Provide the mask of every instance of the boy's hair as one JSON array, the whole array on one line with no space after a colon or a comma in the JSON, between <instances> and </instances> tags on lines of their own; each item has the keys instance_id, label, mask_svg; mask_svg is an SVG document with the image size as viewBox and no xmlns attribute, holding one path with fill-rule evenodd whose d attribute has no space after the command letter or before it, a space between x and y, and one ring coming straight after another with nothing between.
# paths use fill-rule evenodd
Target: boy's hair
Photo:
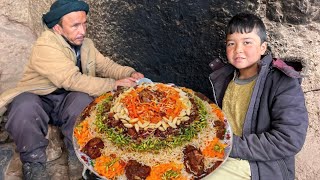
<instances>
[{"instance_id":1,"label":"boy's hair","mask_svg":"<svg viewBox=\"0 0 320 180\"><path fill-rule=\"evenodd\" d=\"M226 35L235 33L235 32L243 34L244 33L249 33L253 31L254 30L256 30L258 36L260 37L261 43L265 42L267 39L266 29L264 24L261 19L257 16L253 14L247 13L240 13L231 18L227 26L226 33Z\"/></svg>"}]
</instances>

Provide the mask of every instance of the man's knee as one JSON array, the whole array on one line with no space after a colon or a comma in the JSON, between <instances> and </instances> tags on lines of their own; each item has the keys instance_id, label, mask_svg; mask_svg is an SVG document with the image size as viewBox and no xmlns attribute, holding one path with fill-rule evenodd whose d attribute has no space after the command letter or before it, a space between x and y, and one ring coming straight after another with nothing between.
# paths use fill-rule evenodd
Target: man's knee
<instances>
[{"instance_id":1,"label":"man's knee","mask_svg":"<svg viewBox=\"0 0 320 180\"><path fill-rule=\"evenodd\" d=\"M72 106L85 107L93 101L93 97L90 96L86 93L78 92L72 92L68 94L67 100L69 105Z\"/></svg>"},{"instance_id":2,"label":"man's knee","mask_svg":"<svg viewBox=\"0 0 320 180\"><path fill-rule=\"evenodd\" d=\"M89 104L93 99L94 98L90 96L86 93L80 92L71 92L70 95L73 96L74 96L75 101L79 101L81 103L85 104Z\"/></svg>"},{"instance_id":3,"label":"man's knee","mask_svg":"<svg viewBox=\"0 0 320 180\"><path fill-rule=\"evenodd\" d=\"M40 125L44 126L42 120L40 123L40 119L42 119L46 121L48 121L47 114L46 116L45 112L41 110L43 109L41 99L39 96L31 93L22 93L13 99L12 103L9 105L8 112L8 121L6 124L6 129L8 130L14 128L12 129L19 128L25 128L25 124L36 126L36 125ZM39 118L45 116L47 118Z\"/></svg>"},{"instance_id":4,"label":"man's knee","mask_svg":"<svg viewBox=\"0 0 320 180\"><path fill-rule=\"evenodd\" d=\"M93 101L93 97L92 97L85 93L79 92L70 92L66 98L65 107L64 105L65 111L63 112L70 114L68 115L72 115L72 114L77 116L81 113L83 109Z\"/></svg>"},{"instance_id":5,"label":"man's knee","mask_svg":"<svg viewBox=\"0 0 320 180\"><path fill-rule=\"evenodd\" d=\"M37 95L30 93L26 93L28 92L24 93L23 93L15 97L9 106L8 111L8 115L9 121L12 119L22 120L24 119L28 119L28 117L35 117L35 114L42 111L39 111L39 108L42 109L42 105L41 98Z\"/></svg>"}]
</instances>

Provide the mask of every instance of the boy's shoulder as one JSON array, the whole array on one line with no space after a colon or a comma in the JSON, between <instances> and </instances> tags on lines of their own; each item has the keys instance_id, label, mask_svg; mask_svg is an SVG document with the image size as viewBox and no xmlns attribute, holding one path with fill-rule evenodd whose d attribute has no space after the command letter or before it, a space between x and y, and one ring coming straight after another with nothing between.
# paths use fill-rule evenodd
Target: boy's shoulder
<instances>
[{"instance_id":1,"label":"boy's shoulder","mask_svg":"<svg viewBox=\"0 0 320 180\"><path fill-rule=\"evenodd\" d=\"M273 58L272 61L272 67L279 70L280 71L289 77L294 78L298 78L298 79L302 78L301 74L300 73L302 69L302 64L299 62L292 61L288 61L278 58Z\"/></svg>"}]
</instances>

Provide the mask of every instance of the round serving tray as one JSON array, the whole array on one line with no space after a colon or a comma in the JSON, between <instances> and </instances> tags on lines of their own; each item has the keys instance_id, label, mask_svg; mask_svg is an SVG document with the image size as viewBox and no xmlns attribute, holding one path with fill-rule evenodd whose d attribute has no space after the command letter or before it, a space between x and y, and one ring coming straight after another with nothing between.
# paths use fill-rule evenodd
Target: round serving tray
<instances>
[{"instance_id":1,"label":"round serving tray","mask_svg":"<svg viewBox=\"0 0 320 180\"><path fill-rule=\"evenodd\" d=\"M211 174L215 172L227 159L228 158L231 151L232 143L232 135L231 128L227 120L224 115L223 120L223 121L225 129L224 138L225 139L221 140L226 146L224 149L224 155L223 160L218 166L217 165L213 171L205 176L207 178L209 178ZM73 143L76 154L81 163L89 170L93 173L99 178L97 179L107 179L106 177L102 176L98 173L95 170L93 166L94 164L94 160L93 160L86 154L82 152L76 138L73 132ZM86 118L82 118L88 115L92 109L96 106L97 102L98 101L94 101L89 105L88 105L81 115L77 118L73 131L75 131L76 127ZM219 112L223 114L221 110L216 105L216 107ZM160 151L159 155L161 155L161 149ZM121 180L122 178L126 176L121 176ZM200 177L203 178L205 178L204 177Z\"/></svg>"}]
</instances>

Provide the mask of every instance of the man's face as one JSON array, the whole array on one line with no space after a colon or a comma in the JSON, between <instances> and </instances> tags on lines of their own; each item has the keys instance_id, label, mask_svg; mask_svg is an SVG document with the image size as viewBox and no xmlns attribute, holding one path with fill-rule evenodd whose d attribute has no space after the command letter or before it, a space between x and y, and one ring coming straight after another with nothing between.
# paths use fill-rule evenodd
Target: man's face
<instances>
[{"instance_id":1,"label":"man's face","mask_svg":"<svg viewBox=\"0 0 320 180\"><path fill-rule=\"evenodd\" d=\"M62 20L61 25L58 24L53 27L54 30L58 33L66 38L71 44L76 45L81 45L83 42L86 32L86 26L87 20L85 11L75 11L77 12L72 12L67 14L62 17Z\"/></svg>"}]
</instances>

